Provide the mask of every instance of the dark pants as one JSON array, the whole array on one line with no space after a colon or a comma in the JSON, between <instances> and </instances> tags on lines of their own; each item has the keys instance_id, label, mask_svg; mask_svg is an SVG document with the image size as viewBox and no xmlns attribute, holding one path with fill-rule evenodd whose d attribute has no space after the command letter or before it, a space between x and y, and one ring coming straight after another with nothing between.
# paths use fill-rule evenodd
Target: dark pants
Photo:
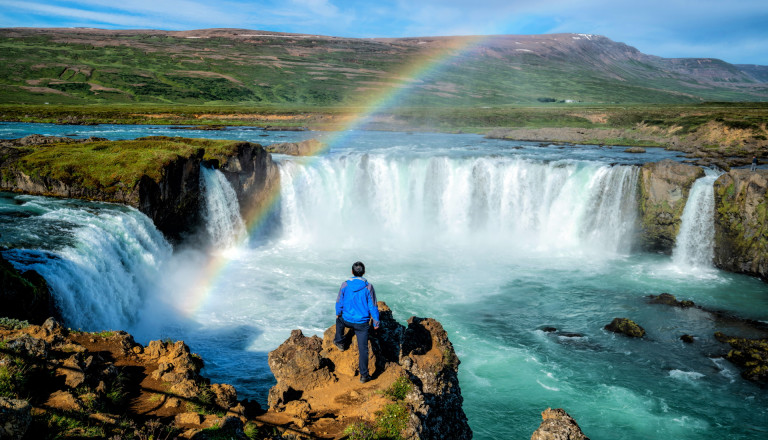
<instances>
[{"instance_id":1,"label":"dark pants","mask_svg":"<svg viewBox=\"0 0 768 440\"><path fill-rule=\"evenodd\" d=\"M359 357L359 368L361 377L369 377L368 362L368 333L370 324L367 322L358 324L354 323L350 323L337 316L336 323L336 333L334 342L343 344L344 334L345 328L351 328L357 338Z\"/></svg>"}]
</instances>

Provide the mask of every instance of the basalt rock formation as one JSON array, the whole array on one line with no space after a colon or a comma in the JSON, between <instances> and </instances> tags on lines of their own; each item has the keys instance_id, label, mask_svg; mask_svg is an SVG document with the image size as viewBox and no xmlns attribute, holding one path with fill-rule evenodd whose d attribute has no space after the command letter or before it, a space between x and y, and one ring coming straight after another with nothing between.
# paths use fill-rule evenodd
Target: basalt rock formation
<instances>
[{"instance_id":1,"label":"basalt rock formation","mask_svg":"<svg viewBox=\"0 0 768 440\"><path fill-rule=\"evenodd\" d=\"M642 247L646 250L657 252L671 253L680 227L682 214L691 188L696 179L705 175L702 168L669 160L665 160L660 162L644 164L641 171L640 188L640 205L641 237Z\"/></svg>"},{"instance_id":2,"label":"basalt rock formation","mask_svg":"<svg viewBox=\"0 0 768 440\"><path fill-rule=\"evenodd\" d=\"M44 278L34 270L29 270L22 273L18 270L0 254L0 303L2 307L0 311L0 317L12 318L40 324L48 317L56 314L55 303Z\"/></svg>"},{"instance_id":3,"label":"basalt rock formation","mask_svg":"<svg viewBox=\"0 0 768 440\"><path fill-rule=\"evenodd\" d=\"M369 339L369 368L374 380L363 385L359 381L357 345L355 337L348 332L345 344L348 349L342 351L333 344L335 325L329 328L322 339L316 336L306 337L298 330L294 330L288 340L269 354L269 364L277 380L269 395L269 410L265 416L267 420L289 422L299 429L319 435L335 437L349 428L366 432L384 432L407 439L469 439L473 436L462 408L462 398L457 376L459 361L445 331L439 322L429 318L410 317L407 327L395 322L387 305L380 301L381 326Z\"/></svg>"},{"instance_id":4,"label":"basalt rock formation","mask_svg":"<svg viewBox=\"0 0 768 440\"><path fill-rule=\"evenodd\" d=\"M5 142L0 146L0 190L42 195L122 203L136 208L151 218L158 229L171 238L178 239L187 233L194 232L201 221L200 166L218 168L231 184L237 194L242 213L246 218L269 203L279 189L279 172L270 155L261 145L247 142L228 141L214 141L195 139L156 137L141 138L134 141L108 141L101 139L78 141L67 138L50 138L35 135L24 138ZM76 162L54 173L46 160L40 160L34 165L25 164L25 158L30 157L44 149L66 149L68 155L72 144L83 144L82 149L88 148L89 142L94 153L114 152L104 157L103 161L123 161L130 165L140 160L144 150L163 150L166 159L150 162L145 168L136 170L137 175L128 178L120 175L121 167L114 167L110 172L114 177L104 176L104 169L92 170L85 167L79 168ZM131 143L131 149L113 148L121 146L121 142Z\"/></svg>"},{"instance_id":5,"label":"basalt rock formation","mask_svg":"<svg viewBox=\"0 0 768 440\"><path fill-rule=\"evenodd\" d=\"M725 270L757 276L768 281L768 170L759 170L752 172L746 169L734 169L718 178L715 184L715 239L714 262L717 267Z\"/></svg>"}]
</instances>

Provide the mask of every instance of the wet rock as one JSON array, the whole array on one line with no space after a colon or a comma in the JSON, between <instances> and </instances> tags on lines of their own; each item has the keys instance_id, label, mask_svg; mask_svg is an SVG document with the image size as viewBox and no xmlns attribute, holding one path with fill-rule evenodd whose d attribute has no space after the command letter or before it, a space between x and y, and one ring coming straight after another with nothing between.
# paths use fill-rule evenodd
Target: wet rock
<instances>
[{"instance_id":1,"label":"wet rock","mask_svg":"<svg viewBox=\"0 0 768 440\"><path fill-rule=\"evenodd\" d=\"M0 439L19 440L23 438L32 421L30 404L25 400L11 399L4 397L0 397Z\"/></svg>"},{"instance_id":2,"label":"wet rock","mask_svg":"<svg viewBox=\"0 0 768 440\"><path fill-rule=\"evenodd\" d=\"M689 344L694 342L694 337L691 335L685 334L680 337L680 340L682 340L682 341Z\"/></svg>"},{"instance_id":3,"label":"wet rock","mask_svg":"<svg viewBox=\"0 0 768 440\"><path fill-rule=\"evenodd\" d=\"M741 375L744 379L765 384L768 384L768 339L756 339L740 338L728 336L720 332L716 332L714 336L720 342L729 344L732 348L725 357L731 362L742 369Z\"/></svg>"},{"instance_id":4,"label":"wet rock","mask_svg":"<svg viewBox=\"0 0 768 440\"><path fill-rule=\"evenodd\" d=\"M650 300L649 302L653 304L661 304L679 307L684 308L694 307L695 305L693 301L687 300L678 301L675 296L668 293L663 293L657 296L655 295L649 295Z\"/></svg>"},{"instance_id":5,"label":"wet rock","mask_svg":"<svg viewBox=\"0 0 768 440\"><path fill-rule=\"evenodd\" d=\"M562 409L555 409L547 408L542 414L542 422L539 427L532 435L531 440L590 440L583 433L575 420Z\"/></svg>"},{"instance_id":6,"label":"wet rock","mask_svg":"<svg viewBox=\"0 0 768 440\"><path fill-rule=\"evenodd\" d=\"M640 326L633 321L627 318L614 318L612 322L604 327L605 329L615 333L619 333L624 334L631 337L640 338L645 335L645 330Z\"/></svg>"},{"instance_id":7,"label":"wet rock","mask_svg":"<svg viewBox=\"0 0 768 440\"><path fill-rule=\"evenodd\" d=\"M760 169L752 172L747 169L734 169L719 177L714 184L715 200L715 229L714 264L719 268L733 272L749 274L768 281L768 224L765 220L765 214L768 209L768 170Z\"/></svg>"},{"instance_id":8,"label":"wet rock","mask_svg":"<svg viewBox=\"0 0 768 440\"><path fill-rule=\"evenodd\" d=\"M644 249L657 252L671 253L680 227L682 213L691 188L696 179L705 175L702 168L669 160L659 162L646 164L642 166L640 182L640 196L641 243Z\"/></svg>"},{"instance_id":9,"label":"wet rock","mask_svg":"<svg viewBox=\"0 0 768 440\"><path fill-rule=\"evenodd\" d=\"M631 148L627 148L623 151L626 153L635 153L633 154L645 153L646 151L646 149L641 147L629 147Z\"/></svg>"},{"instance_id":10,"label":"wet rock","mask_svg":"<svg viewBox=\"0 0 768 440\"><path fill-rule=\"evenodd\" d=\"M0 311L0 317L5 317L28 321L34 324L38 324L42 322L48 317L56 313L55 306L46 281L34 269L22 272L18 270L0 254L0 303L3 307Z\"/></svg>"}]
</instances>

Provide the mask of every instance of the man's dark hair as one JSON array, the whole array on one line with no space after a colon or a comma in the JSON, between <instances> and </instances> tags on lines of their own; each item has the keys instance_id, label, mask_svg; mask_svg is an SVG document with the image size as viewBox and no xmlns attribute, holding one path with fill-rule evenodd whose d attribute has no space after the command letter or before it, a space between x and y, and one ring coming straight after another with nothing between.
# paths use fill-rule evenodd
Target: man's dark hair
<instances>
[{"instance_id":1,"label":"man's dark hair","mask_svg":"<svg viewBox=\"0 0 768 440\"><path fill-rule=\"evenodd\" d=\"M365 271L365 267L363 263L359 261L356 261L352 266L352 272L355 277L360 277L364 275Z\"/></svg>"}]
</instances>

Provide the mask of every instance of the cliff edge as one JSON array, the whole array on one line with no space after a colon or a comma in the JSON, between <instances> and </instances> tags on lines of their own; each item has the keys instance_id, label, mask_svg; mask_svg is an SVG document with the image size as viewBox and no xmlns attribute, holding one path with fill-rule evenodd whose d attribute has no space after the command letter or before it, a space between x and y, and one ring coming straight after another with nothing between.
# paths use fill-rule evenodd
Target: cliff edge
<instances>
[{"instance_id":1,"label":"cliff edge","mask_svg":"<svg viewBox=\"0 0 768 440\"><path fill-rule=\"evenodd\" d=\"M218 169L224 174L237 194L244 217L265 206L279 190L279 172L270 155L261 145L238 141L181 138L158 136L122 141L110 141L103 139L78 140L58 137L54 138L34 135L24 138L0 142L0 190L42 195L122 203L138 209L152 219L157 228L172 239L178 239L185 234L194 231L201 221L200 166L206 166Z\"/></svg>"}]
</instances>

